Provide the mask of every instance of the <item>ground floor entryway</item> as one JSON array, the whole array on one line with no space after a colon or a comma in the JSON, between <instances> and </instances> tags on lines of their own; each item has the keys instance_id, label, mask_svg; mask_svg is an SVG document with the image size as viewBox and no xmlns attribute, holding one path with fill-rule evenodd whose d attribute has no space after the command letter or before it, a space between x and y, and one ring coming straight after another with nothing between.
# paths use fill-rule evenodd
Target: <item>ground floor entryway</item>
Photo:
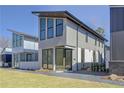
<instances>
[{"instance_id":1,"label":"ground floor entryway","mask_svg":"<svg viewBox=\"0 0 124 93\"><path fill-rule=\"evenodd\" d=\"M54 52L53 49L54 48L49 48L51 49L43 49L42 52L42 68L45 69L53 70L54 65L55 67L55 69L58 70L72 70L72 49L66 48L55 48ZM53 62L53 58L55 58L55 63ZM54 54L52 53L55 52Z\"/></svg>"},{"instance_id":2,"label":"ground floor entryway","mask_svg":"<svg viewBox=\"0 0 124 93\"><path fill-rule=\"evenodd\" d=\"M48 48L42 49L41 49L39 53L40 53L40 58L39 62L43 63L42 64L42 68L44 69L60 71L66 71L70 70L75 71L84 70L93 71L91 70L95 71L100 71L99 68L101 69L102 68L103 70L103 65L100 64L105 64L104 61L104 51L101 51L101 54L99 50L94 50L83 48L79 48L67 46L57 46L55 47ZM95 70L94 69L95 67ZM96 69L97 67L97 70Z\"/></svg>"}]
</instances>

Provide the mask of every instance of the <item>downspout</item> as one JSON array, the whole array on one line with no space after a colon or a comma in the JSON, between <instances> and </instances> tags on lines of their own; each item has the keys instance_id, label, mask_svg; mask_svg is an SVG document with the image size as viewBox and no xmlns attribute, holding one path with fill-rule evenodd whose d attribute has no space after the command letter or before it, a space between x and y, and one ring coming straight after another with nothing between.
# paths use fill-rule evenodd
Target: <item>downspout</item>
<instances>
[{"instance_id":1,"label":"downspout","mask_svg":"<svg viewBox=\"0 0 124 93\"><path fill-rule=\"evenodd\" d=\"M77 72L78 70L78 34L79 26L77 26L77 33L76 44L77 56Z\"/></svg>"}]
</instances>

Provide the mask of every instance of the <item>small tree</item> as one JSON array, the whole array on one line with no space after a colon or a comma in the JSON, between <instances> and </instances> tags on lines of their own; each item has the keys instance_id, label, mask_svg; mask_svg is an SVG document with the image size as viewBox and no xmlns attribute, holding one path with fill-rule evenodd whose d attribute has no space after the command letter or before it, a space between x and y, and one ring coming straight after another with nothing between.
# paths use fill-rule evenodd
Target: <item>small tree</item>
<instances>
[{"instance_id":1,"label":"small tree","mask_svg":"<svg viewBox=\"0 0 124 93\"><path fill-rule=\"evenodd\" d=\"M5 49L6 48L8 47L9 43L9 39L2 36L1 38L0 36L0 53L2 53Z\"/></svg>"},{"instance_id":2,"label":"small tree","mask_svg":"<svg viewBox=\"0 0 124 93\"><path fill-rule=\"evenodd\" d=\"M104 29L100 27L99 26L96 30L96 32L103 36L104 36Z\"/></svg>"}]
</instances>

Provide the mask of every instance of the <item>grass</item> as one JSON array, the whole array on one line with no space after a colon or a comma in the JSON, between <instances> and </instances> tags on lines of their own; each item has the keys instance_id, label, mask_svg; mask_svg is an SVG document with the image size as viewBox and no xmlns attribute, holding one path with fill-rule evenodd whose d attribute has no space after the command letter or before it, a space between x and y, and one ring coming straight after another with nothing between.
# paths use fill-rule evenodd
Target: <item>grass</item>
<instances>
[{"instance_id":1,"label":"grass","mask_svg":"<svg viewBox=\"0 0 124 93\"><path fill-rule=\"evenodd\" d=\"M83 88L88 87L89 89L89 87L93 88L100 87L110 88L115 87L113 88L123 87L121 86L120 86L109 84L94 82L84 80L80 80L67 78L63 78L59 77L49 76L38 74L36 74L24 72L13 70L4 69L0 69L0 88L74 88L72 87L77 88Z\"/></svg>"}]
</instances>

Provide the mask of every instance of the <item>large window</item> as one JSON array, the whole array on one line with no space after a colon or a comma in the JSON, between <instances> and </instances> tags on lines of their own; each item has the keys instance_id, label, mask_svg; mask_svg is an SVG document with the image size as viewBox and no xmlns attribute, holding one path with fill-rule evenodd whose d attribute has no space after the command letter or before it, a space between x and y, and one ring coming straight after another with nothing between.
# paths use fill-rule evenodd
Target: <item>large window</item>
<instances>
[{"instance_id":1,"label":"large window","mask_svg":"<svg viewBox=\"0 0 124 93\"><path fill-rule=\"evenodd\" d=\"M57 48L56 49L56 57L55 55L56 61L56 69L58 70L62 70L66 69L67 70L71 70L72 68L72 50L71 49Z\"/></svg>"},{"instance_id":2,"label":"large window","mask_svg":"<svg viewBox=\"0 0 124 93\"><path fill-rule=\"evenodd\" d=\"M45 40L46 34L45 35L46 29L46 18L41 18L40 21L40 40Z\"/></svg>"},{"instance_id":3,"label":"large window","mask_svg":"<svg viewBox=\"0 0 124 93\"><path fill-rule=\"evenodd\" d=\"M43 68L48 69L53 69L53 49L43 49L42 52L42 63L43 61L42 65L43 63Z\"/></svg>"},{"instance_id":4,"label":"large window","mask_svg":"<svg viewBox=\"0 0 124 93\"><path fill-rule=\"evenodd\" d=\"M47 23L47 38L53 38L54 34L54 28L53 30L54 24L54 22L52 18L48 18Z\"/></svg>"},{"instance_id":5,"label":"large window","mask_svg":"<svg viewBox=\"0 0 124 93\"><path fill-rule=\"evenodd\" d=\"M23 45L22 40L23 42L23 36L13 33L13 47L22 47Z\"/></svg>"},{"instance_id":6,"label":"large window","mask_svg":"<svg viewBox=\"0 0 124 93\"><path fill-rule=\"evenodd\" d=\"M20 62L27 62L38 61L38 53L32 53L34 52L28 53L24 52L26 53L20 53Z\"/></svg>"},{"instance_id":7,"label":"large window","mask_svg":"<svg viewBox=\"0 0 124 93\"><path fill-rule=\"evenodd\" d=\"M64 69L65 67L65 62L63 62L64 53L64 49L62 48L56 48L56 69Z\"/></svg>"},{"instance_id":8,"label":"large window","mask_svg":"<svg viewBox=\"0 0 124 93\"><path fill-rule=\"evenodd\" d=\"M62 36L63 34L63 19L56 19L56 36Z\"/></svg>"}]
</instances>

